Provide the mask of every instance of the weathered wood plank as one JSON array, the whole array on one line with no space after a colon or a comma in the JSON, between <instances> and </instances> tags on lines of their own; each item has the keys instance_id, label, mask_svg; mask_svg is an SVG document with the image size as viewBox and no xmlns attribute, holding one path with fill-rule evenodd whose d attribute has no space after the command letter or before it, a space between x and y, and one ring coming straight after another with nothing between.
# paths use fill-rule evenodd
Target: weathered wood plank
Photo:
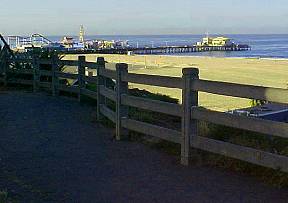
<instances>
[{"instance_id":1,"label":"weathered wood plank","mask_svg":"<svg viewBox=\"0 0 288 203\"><path fill-rule=\"evenodd\" d=\"M114 79L115 81L116 77L116 71L111 70L103 68L100 68L98 71L100 75L106 77L107 78Z\"/></svg>"},{"instance_id":2,"label":"weathered wood plank","mask_svg":"<svg viewBox=\"0 0 288 203\"><path fill-rule=\"evenodd\" d=\"M59 60L58 63L59 65L74 66L78 66L78 61L76 60Z\"/></svg>"},{"instance_id":3,"label":"weathered wood plank","mask_svg":"<svg viewBox=\"0 0 288 203\"><path fill-rule=\"evenodd\" d=\"M32 69L7 69L7 72L17 74L25 74L30 75L34 74L34 70Z\"/></svg>"},{"instance_id":4,"label":"weathered wood plank","mask_svg":"<svg viewBox=\"0 0 288 203\"><path fill-rule=\"evenodd\" d=\"M122 95L122 104L125 105L134 107L146 110L157 112L180 117L182 116L182 110L181 106L182 105L165 102L149 99L132 96L126 95Z\"/></svg>"},{"instance_id":5,"label":"weathered wood plank","mask_svg":"<svg viewBox=\"0 0 288 203\"><path fill-rule=\"evenodd\" d=\"M39 72L40 68L39 59L38 55L34 54L33 55L33 60L32 64L34 72L33 79L33 90L34 92L38 92L39 90L40 76Z\"/></svg>"},{"instance_id":6,"label":"weathered wood plank","mask_svg":"<svg viewBox=\"0 0 288 203\"><path fill-rule=\"evenodd\" d=\"M14 79L9 79L7 82L7 83L12 84L18 84L29 85L33 85L33 80L18 79L16 79L12 78Z\"/></svg>"},{"instance_id":7,"label":"weathered wood plank","mask_svg":"<svg viewBox=\"0 0 288 203\"><path fill-rule=\"evenodd\" d=\"M5 65L3 63L0 59L0 74L2 74L4 70L3 66Z\"/></svg>"},{"instance_id":8,"label":"weathered wood plank","mask_svg":"<svg viewBox=\"0 0 288 203\"><path fill-rule=\"evenodd\" d=\"M39 74L42 76L52 76L52 71L44 70L39 70Z\"/></svg>"},{"instance_id":9,"label":"weathered wood plank","mask_svg":"<svg viewBox=\"0 0 288 203\"><path fill-rule=\"evenodd\" d=\"M97 92L92 91L85 88L82 88L81 91L82 94L93 99L97 100Z\"/></svg>"},{"instance_id":10,"label":"weathered wood plank","mask_svg":"<svg viewBox=\"0 0 288 203\"><path fill-rule=\"evenodd\" d=\"M86 60L85 66L92 69L97 69L98 67L97 63L95 62L87 62Z\"/></svg>"},{"instance_id":11,"label":"weathered wood plank","mask_svg":"<svg viewBox=\"0 0 288 203\"><path fill-rule=\"evenodd\" d=\"M48 65L52 64L52 59L39 59L39 64Z\"/></svg>"},{"instance_id":12,"label":"weathered wood plank","mask_svg":"<svg viewBox=\"0 0 288 203\"><path fill-rule=\"evenodd\" d=\"M233 115L233 114L214 111L204 109L200 108L192 108L191 113L191 117L194 119L201 120L217 124L236 128L265 134L278 136L281 137L288 138L288 124L283 122L278 122L255 118L244 116Z\"/></svg>"},{"instance_id":13,"label":"weathered wood plank","mask_svg":"<svg viewBox=\"0 0 288 203\"><path fill-rule=\"evenodd\" d=\"M57 87L59 84L59 79L56 75L56 72L59 71L60 67L57 64L57 60L58 62L59 58L57 54L53 54L52 57L52 63L51 67L52 73L52 95L55 96L59 95L59 89L58 91Z\"/></svg>"},{"instance_id":14,"label":"weathered wood plank","mask_svg":"<svg viewBox=\"0 0 288 203\"><path fill-rule=\"evenodd\" d=\"M4 48L2 49L0 49L0 62L2 60L5 54L4 55L5 49Z\"/></svg>"},{"instance_id":15,"label":"weathered wood plank","mask_svg":"<svg viewBox=\"0 0 288 203\"><path fill-rule=\"evenodd\" d=\"M154 75L139 74L131 73L127 73L122 76L122 80L128 82L139 84L149 85L156 86L171 88L182 88L182 79L177 77L173 77Z\"/></svg>"},{"instance_id":16,"label":"weathered wood plank","mask_svg":"<svg viewBox=\"0 0 288 203\"><path fill-rule=\"evenodd\" d=\"M78 101L81 102L81 101L82 96L81 98L82 93L81 90L85 88L85 83L84 79L85 73L85 69L86 57L84 56L78 56L78 89L79 87Z\"/></svg>"},{"instance_id":17,"label":"weathered wood plank","mask_svg":"<svg viewBox=\"0 0 288 203\"><path fill-rule=\"evenodd\" d=\"M78 79L78 74L67 73L61 72L56 72L55 75L56 73L56 77L65 78L72 79L76 79L74 80Z\"/></svg>"},{"instance_id":18,"label":"weathered wood plank","mask_svg":"<svg viewBox=\"0 0 288 203\"><path fill-rule=\"evenodd\" d=\"M4 85L6 88L7 84L7 81L8 77L7 70L9 66L9 62L7 62L8 56L7 48L5 45L3 49L2 48L3 53L2 60L2 71L1 71L3 75L4 79Z\"/></svg>"},{"instance_id":19,"label":"weathered wood plank","mask_svg":"<svg viewBox=\"0 0 288 203\"><path fill-rule=\"evenodd\" d=\"M191 88L196 91L200 91L205 92L216 94L236 97L245 98L256 99L274 102L281 103L288 103L288 89L275 88L269 87L256 86L231 83L215 81L201 80L194 80L192 83Z\"/></svg>"},{"instance_id":20,"label":"weathered wood plank","mask_svg":"<svg viewBox=\"0 0 288 203\"><path fill-rule=\"evenodd\" d=\"M116 92L110 89L104 87L106 86L102 85L100 87L100 94L113 101L116 101Z\"/></svg>"},{"instance_id":21,"label":"weathered wood plank","mask_svg":"<svg viewBox=\"0 0 288 203\"><path fill-rule=\"evenodd\" d=\"M86 76L85 75L84 80L89 83L97 84L97 77L95 76Z\"/></svg>"},{"instance_id":22,"label":"weathered wood plank","mask_svg":"<svg viewBox=\"0 0 288 203\"><path fill-rule=\"evenodd\" d=\"M181 133L177 131L165 128L142 122L130 119L124 118L122 118L122 127L126 128L130 130L148 135L154 136L162 139L176 143L180 143L181 141Z\"/></svg>"},{"instance_id":23,"label":"weathered wood plank","mask_svg":"<svg viewBox=\"0 0 288 203\"><path fill-rule=\"evenodd\" d=\"M123 117L126 118L128 117L129 110L128 106L123 105L121 99L122 99L121 96L123 94L128 94L128 82L122 81L122 75L128 73L128 64L122 63L117 63L116 66L116 74L117 72L116 79L116 140L121 140L124 136L127 137L128 133L128 131L122 127L122 119Z\"/></svg>"},{"instance_id":24,"label":"weathered wood plank","mask_svg":"<svg viewBox=\"0 0 288 203\"><path fill-rule=\"evenodd\" d=\"M57 89L62 91L74 93L79 94L79 88L77 87L70 86L59 84L58 86L57 84Z\"/></svg>"},{"instance_id":25,"label":"weathered wood plank","mask_svg":"<svg viewBox=\"0 0 288 203\"><path fill-rule=\"evenodd\" d=\"M223 155L229 157L249 162L255 164L275 169L280 169L281 171L288 172L288 157L262 151L250 148L229 143L198 136L193 136L192 138L191 147Z\"/></svg>"},{"instance_id":26,"label":"weathered wood plank","mask_svg":"<svg viewBox=\"0 0 288 203\"><path fill-rule=\"evenodd\" d=\"M97 70L97 88L97 120L100 121L101 121L103 117L100 111L100 106L103 105L105 106L106 102L105 97L101 95L100 91L100 87L101 85L105 85L105 78L99 73L100 71L100 69L105 69L105 61L104 57L98 57L97 60L98 69Z\"/></svg>"},{"instance_id":27,"label":"weathered wood plank","mask_svg":"<svg viewBox=\"0 0 288 203\"><path fill-rule=\"evenodd\" d=\"M33 61L33 59L23 58L15 58L11 59L6 60L10 63L16 62L19 63L32 63Z\"/></svg>"},{"instance_id":28,"label":"weathered wood plank","mask_svg":"<svg viewBox=\"0 0 288 203\"><path fill-rule=\"evenodd\" d=\"M102 114L106 117L111 121L114 123L116 123L116 113L108 108L104 105L100 105L100 110L101 114Z\"/></svg>"},{"instance_id":29,"label":"weathered wood plank","mask_svg":"<svg viewBox=\"0 0 288 203\"><path fill-rule=\"evenodd\" d=\"M190 164L189 163L190 151L190 145L191 137L196 136L197 136L198 130L197 120L193 119L191 119L191 107L194 106L198 106L198 92L196 91L191 90L191 84L193 80L198 79L199 79L199 70L195 68L185 68L183 69L182 70L182 83L183 81L182 90L182 107L181 130L181 164L186 165Z\"/></svg>"},{"instance_id":30,"label":"weathered wood plank","mask_svg":"<svg viewBox=\"0 0 288 203\"><path fill-rule=\"evenodd\" d=\"M50 89L52 88L52 83L48 82L41 82L40 81L39 86L42 87Z\"/></svg>"}]
</instances>

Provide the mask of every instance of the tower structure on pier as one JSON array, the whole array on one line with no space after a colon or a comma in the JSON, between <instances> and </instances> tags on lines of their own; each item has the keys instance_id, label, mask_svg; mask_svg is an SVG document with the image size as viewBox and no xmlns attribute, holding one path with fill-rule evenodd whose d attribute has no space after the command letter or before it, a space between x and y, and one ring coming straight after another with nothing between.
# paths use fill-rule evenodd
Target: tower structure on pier
<instances>
[{"instance_id":1,"label":"tower structure on pier","mask_svg":"<svg viewBox=\"0 0 288 203\"><path fill-rule=\"evenodd\" d=\"M84 27L82 24L80 27L79 38L79 42L84 43L84 38L85 32L84 31Z\"/></svg>"}]
</instances>

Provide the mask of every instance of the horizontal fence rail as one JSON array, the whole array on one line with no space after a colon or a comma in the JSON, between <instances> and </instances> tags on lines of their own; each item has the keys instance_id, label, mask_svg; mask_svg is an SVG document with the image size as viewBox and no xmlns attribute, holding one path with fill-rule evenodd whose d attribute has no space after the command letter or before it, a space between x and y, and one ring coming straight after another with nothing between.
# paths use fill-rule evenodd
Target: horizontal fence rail
<instances>
[{"instance_id":1,"label":"horizontal fence rail","mask_svg":"<svg viewBox=\"0 0 288 203\"><path fill-rule=\"evenodd\" d=\"M32 80L18 79L10 79L6 81L8 84L14 84L29 85L33 85L33 81Z\"/></svg>"},{"instance_id":2,"label":"horizontal fence rail","mask_svg":"<svg viewBox=\"0 0 288 203\"><path fill-rule=\"evenodd\" d=\"M165 140L180 144L181 140L181 133L175 130L168 129L163 127L161 127L147 123L134 120L125 118L124 119L123 117L122 122L123 127L134 131L148 135L154 136Z\"/></svg>"},{"instance_id":3,"label":"horizontal fence rail","mask_svg":"<svg viewBox=\"0 0 288 203\"><path fill-rule=\"evenodd\" d=\"M76 79L74 80L78 79L78 74L74 74L61 72L55 72L56 77L64 78L71 79Z\"/></svg>"},{"instance_id":4,"label":"horizontal fence rail","mask_svg":"<svg viewBox=\"0 0 288 203\"><path fill-rule=\"evenodd\" d=\"M165 102L154 100L138 97L126 95L122 95L121 98L122 104L128 106L134 107L146 110L157 112L180 117L182 116L181 106L182 105Z\"/></svg>"},{"instance_id":5,"label":"horizontal fence rail","mask_svg":"<svg viewBox=\"0 0 288 203\"><path fill-rule=\"evenodd\" d=\"M94 84L92 83L97 84L97 77L93 76L85 76L84 79L86 82L90 83Z\"/></svg>"},{"instance_id":6,"label":"horizontal fence rail","mask_svg":"<svg viewBox=\"0 0 288 203\"><path fill-rule=\"evenodd\" d=\"M78 61L72 60L59 60L58 63L59 65L72 66L78 66Z\"/></svg>"},{"instance_id":7,"label":"horizontal fence rail","mask_svg":"<svg viewBox=\"0 0 288 203\"><path fill-rule=\"evenodd\" d=\"M215 111L208 110L200 108L192 108L191 113L191 118L193 119L205 121L212 123L245 130L252 131L265 134L278 136L281 137L288 138L288 123L271 121L262 119L249 117L245 116L240 116L228 113L224 113Z\"/></svg>"},{"instance_id":8,"label":"horizontal fence rail","mask_svg":"<svg viewBox=\"0 0 288 203\"><path fill-rule=\"evenodd\" d=\"M82 94L93 99L97 100L97 93L94 91L89 90L85 88L82 88L81 90L81 94Z\"/></svg>"},{"instance_id":9,"label":"horizontal fence rail","mask_svg":"<svg viewBox=\"0 0 288 203\"><path fill-rule=\"evenodd\" d=\"M288 103L288 89L284 89L267 87L248 85L239 84L224 82L215 81L199 80L194 80L191 86L192 89L196 91L200 91L205 92L216 94L236 97L245 98L256 99L273 102L280 103Z\"/></svg>"},{"instance_id":10,"label":"horizontal fence rail","mask_svg":"<svg viewBox=\"0 0 288 203\"><path fill-rule=\"evenodd\" d=\"M65 92L69 92L77 94L80 94L80 92L79 88L71 86L70 86L59 84L57 87L57 89Z\"/></svg>"},{"instance_id":11,"label":"horizontal fence rail","mask_svg":"<svg viewBox=\"0 0 288 203\"><path fill-rule=\"evenodd\" d=\"M48 59L41 59L40 58L39 63L44 65L48 65L52 64L52 61Z\"/></svg>"},{"instance_id":12,"label":"horizontal fence rail","mask_svg":"<svg viewBox=\"0 0 288 203\"><path fill-rule=\"evenodd\" d=\"M18 58L20 59L16 58L12 58L14 59L7 59L7 62L12 63L32 63L33 61L33 59L25 58Z\"/></svg>"},{"instance_id":13,"label":"horizontal fence rail","mask_svg":"<svg viewBox=\"0 0 288 203\"><path fill-rule=\"evenodd\" d=\"M98 64L94 62L86 62L85 64L88 68L93 69L97 69L98 68Z\"/></svg>"},{"instance_id":14,"label":"horizontal fence rail","mask_svg":"<svg viewBox=\"0 0 288 203\"><path fill-rule=\"evenodd\" d=\"M131 73L127 73L123 75L122 76L122 80L126 82L149 85L157 86L171 88L177 88L181 89L182 87L182 82L181 78L164 76L153 75L139 74Z\"/></svg>"},{"instance_id":15,"label":"horizontal fence rail","mask_svg":"<svg viewBox=\"0 0 288 203\"><path fill-rule=\"evenodd\" d=\"M100 69L99 70L99 75L101 75L107 78L114 79L115 81L116 77L116 72L112 70L102 68Z\"/></svg>"},{"instance_id":16,"label":"horizontal fence rail","mask_svg":"<svg viewBox=\"0 0 288 203\"><path fill-rule=\"evenodd\" d=\"M116 123L116 116L115 112L114 112L110 109L104 105L100 105L100 112L110 120L114 123Z\"/></svg>"},{"instance_id":17,"label":"horizontal fence rail","mask_svg":"<svg viewBox=\"0 0 288 203\"><path fill-rule=\"evenodd\" d=\"M52 76L53 75L52 71L44 70L40 70L39 73L40 75L45 76Z\"/></svg>"},{"instance_id":18,"label":"horizontal fence rail","mask_svg":"<svg viewBox=\"0 0 288 203\"><path fill-rule=\"evenodd\" d=\"M84 96L97 100L97 116L99 120L105 117L116 124L116 139L121 140L127 133L127 129L136 132L160 138L181 145L181 163L187 165L189 160L191 147L237 159L263 166L288 172L288 157L243 146L209 138L198 135L197 125L198 121L203 121L230 127L284 138L288 138L288 124L286 123L266 120L252 117L235 115L229 113L219 112L201 108L198 103L198 92L204 92L221 95L262 100L279 103L288 103L288 89L283 89L205 80L199 79L199 73L198 69L192 68L183 69L183 74L182 78L164 76L128 73L128 64L116 64L116 70L105 69L105 61L103 57L99 57L96 62L87 62L84 56L79 56L78 61L70 60L59 60L58 57L53 56L49 59L37 59L34 55L33 59L9 59L5 60L5 53L1 49L0 80L4 85L9 84L20 84L33 86L34 92L41 88L50 89L55 97L61 91L77 94L80 102ZM182 104L178 104L129 95L128 84L132 83L171 88L182 89ZM176 130L133 119L128 111L130 107L163 114L181 118L181 129ZM67 73L60 69L64 66L73 66L77 67L76 73ZM86 69L97 69L97 76L86 75ZM30 69L26 68L17 69L15 63L30 66ZM31 77L31 80L23 77L16 78L17 74ZM111 105L108 100L112 100L116 107L111 110ZM75 81L74 83L68 85L67 79ZM91 84L95 89L88 89ZM43 64L46 69L41 69ZM9 74L14 76L10 79ZM115 87L111 88L112 83Z\"/></svg>"},{"instance_id":19,"label":"horizontal fence rail","mask_svg":"<svg viewBox=\"0 0 288 203\"><path fill-rule=\"evenodd\" d=\"M112 90L107 88L103 85L101 85L99 91L100 89L100 94L113 101L116 101L116 95L115 91Z\"/></svg>"},{"instance_id":20,"label":"horizontal fence rail","mask_svg":"<svg viewBox=\"0 0 288 203\"><path fill-rule=\"evenodd\" d=\"M27 75L31 74L30 75L34 74L34 70L32 69L9 69L8 68L7 73L18 74L29 74Z\"/></svg>"},{"instance_id":21,"label":"horizontal fence rail","mask_svg":"<svg viewBox=\"0 0 288 203\"><path fill-rule=\"evenodd\" d=\"M191 147L218 154L248 162L266 167L272 168L278 170L280 169L281 171L288 172L288 157L275 154L258 150L251 148L242 146L221 141L198 136L193 136L191 140Z\"/></svg>"}]
</instances>

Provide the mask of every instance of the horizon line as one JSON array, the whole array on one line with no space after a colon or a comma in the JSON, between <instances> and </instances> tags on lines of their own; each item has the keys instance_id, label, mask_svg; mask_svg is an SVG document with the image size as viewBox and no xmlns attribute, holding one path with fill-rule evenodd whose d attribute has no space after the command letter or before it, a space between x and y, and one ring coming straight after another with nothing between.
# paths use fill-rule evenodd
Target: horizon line
<instances>
[{"instance_id":1,"label":"horizon line","mask_svg":"<svg viewBox=\"0 0 288 203\"><path fill-rule=\"evenodd\" d=\"M169 33L171 34L86 34L86 36L153 36L174 35L174 36L181 35L205 35L205 33L197 34L182 33L184 34ZM246 35L288 35L288 33L242 33L238 34L234 33L233 34L229 33L210 33L209 35ZM67 36L77 36L80 34L51 34L53 35L48 34L48 35L42 33L38 33L46 36L52 37ZM7 35L2 35L5 36L26 36L24 35L20 35L11 34ZM32 33L30 34L34 34L36 33ZM1 32L0 34L2 34Z\"/></svg>"}]
</instances>

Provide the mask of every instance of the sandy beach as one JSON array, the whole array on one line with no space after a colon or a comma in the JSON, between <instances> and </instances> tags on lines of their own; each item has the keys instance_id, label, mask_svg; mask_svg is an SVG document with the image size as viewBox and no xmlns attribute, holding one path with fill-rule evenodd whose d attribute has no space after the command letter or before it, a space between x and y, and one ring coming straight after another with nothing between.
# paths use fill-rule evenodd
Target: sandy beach
<instances>
[{"instance_id":1,"label":"sandy beach","mask_svg":"<svg viewBox=\"0 0 288 203\"><path fill-rule=\"evenodd\" d=\"M161 75L181 77L182 73L182 68L191 67L195 67L199 69L201 79L230 82L237 83L282 88L288 88L288 60L283 59L268 59L246 58L220 58L184 56L168 56L150 55L146 56L108 55L87 54L86 57L87 61L96 61L96 57L103 56L108 63L107 68L113 68L116 63L129 63L129 72L142 74ZM209 94L205 93L200 93L199 101L201 106L221 111L224 111L232 109L246 107L250 105L250 100ZM144 89L157 93L164 94L177 98L181 101L181 91L173 89L155 87L133 84L129 84L133 87ZM70 55L65 57L65 59L76 60L78 56Z\"/></svg>"}]
</instances>

